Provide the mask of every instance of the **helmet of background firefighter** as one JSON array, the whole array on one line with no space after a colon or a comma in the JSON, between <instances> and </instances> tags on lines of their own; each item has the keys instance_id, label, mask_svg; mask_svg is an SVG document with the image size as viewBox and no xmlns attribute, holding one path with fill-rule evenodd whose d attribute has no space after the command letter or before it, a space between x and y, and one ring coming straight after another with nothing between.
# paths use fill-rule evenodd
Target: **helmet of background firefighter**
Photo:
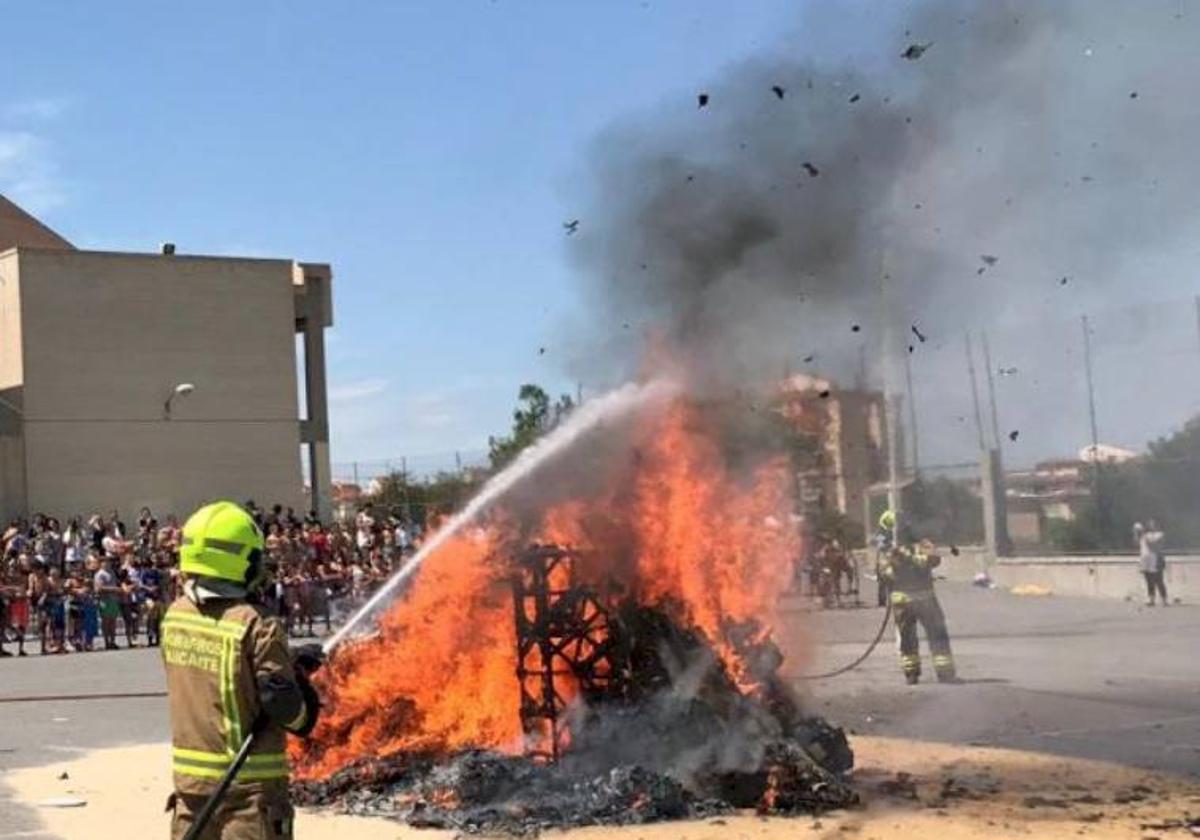
<instances>
[{"instance_id":1,"label":"helmet of background firefighter","mask_svg":"<svg viewBox=\"0 0 1200 840\"><path fill-rule=\"evenodd\" d=\"M180 571L186 575L232 582L246 586L249 591L255 588L262 582L265 570L262 561L264 538L252 516L237 504L227 501L220 501L202 507L190 516L183 527L180 554Z\"/></svg>"}]
</instances>

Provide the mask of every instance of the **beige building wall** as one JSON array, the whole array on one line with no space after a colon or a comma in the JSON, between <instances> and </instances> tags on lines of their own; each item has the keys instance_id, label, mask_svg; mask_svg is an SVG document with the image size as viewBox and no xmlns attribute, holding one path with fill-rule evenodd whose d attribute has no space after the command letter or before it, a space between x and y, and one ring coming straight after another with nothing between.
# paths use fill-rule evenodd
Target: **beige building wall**
<instances>
[{"instance_id":1,"label":"beige building wall","mask_svg":"<svg viewBox=\"0 0 1200 840\"><path fill-rule=\"evenodd\" d=\"M12 249L0 254L0 512L9 514L24 509L24 485L25 465L20 408L23 400L23 362L21 337L19 263L16 250Z\"/></svg>"},{"instance_id":2,"label":"beige building wall","mask_svg":"<svg viewBox=\"0 0 1200 840\"><path fill-rule=\"evenodd\" d=\"M7 292L0 288L0 377L6 376L16 340L23 393L27 510L67 515L116 508L129 518L144 504L158 513L175 512L184 515L205 501L221 498L303 506L296 368L294 263L286 261L21 249L17 253L20 292L19 341L8 328ZM175 399L170 419L164 419L164 402L178 383L193 383L195 392Z\"/></svg>"}]
</instances>

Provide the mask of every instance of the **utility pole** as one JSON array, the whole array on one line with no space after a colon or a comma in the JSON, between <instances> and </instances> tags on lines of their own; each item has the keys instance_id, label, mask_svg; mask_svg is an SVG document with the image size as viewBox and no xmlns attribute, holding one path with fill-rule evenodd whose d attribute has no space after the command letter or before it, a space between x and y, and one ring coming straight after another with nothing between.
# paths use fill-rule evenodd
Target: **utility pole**
<instances>
[{"instance_id":1,"label":"utility pole","mask_svg":"<svg viewBox=\"0 0 1200 840\"><path fill-rule=\"evenodd\" d=\"M885 397L887 429L888 464L888 507L899 517L901 512L900 505L898 452L899 448L896 417L899 409L899 397L885 390Z\"/></svg>"},{"instance_id":2,"label":"utility pole","mask_svg":"<svg viewBox=\"0 0 1200 840\"><path fill-rule=\"evenodd\" d=\"M995 444L997 451L1002 449L1000 430L998 420L998 413L994 377L994 372L987 333L981 330L981 340L985 366L991 417L991 422Z\"/></svg>"},{"instance_id":3,"label":"utility pole","mask_svg":"<svg viewBox=\"0 0 1200 840\"><path fill-rule=\"evenodd\" d=\"M1195 296L1195 304L1197 321L1198 337L1200 337L1200 295Z\"/></svg>"},{"instance_id":4,"label":"utility pole","mask_svg":"<svg viewBox=\"0 0 1200 840\"><path fill-rule=\"evenodd\" d=\"M912 373L911 358L912 352L903 353L911 433L912 469L914 476L919 475L920 466L918 426L916 404Z\"/></svg>"},{"instance_id":5,"label":"utility pole","mask_svg":"<svg viewBox=\"0 0 1200 840\"><path fill-rule=\"evenodd\" d=\"M1098 463L1098 428L1095 401L1089 318L1085 313L1081 318L1082 327L1087 394L1088 398L1089 418L1093 461Z\"/></svg>"},{"instance_id":6,"label":"utility pole","mask_svg":"<svg viewBox=\"0 0 1200 840\"><path fill-rule=\"evenodd\" d=\"M1087 393L1091 441L1091 472L1097 523L1102 544L1107 542L1109 519L1106 493L1102 481L1098 442L1098 427L1095 400L1089 317L1085 313L1081 318Z\"/></svg>"},{"instance_id":7,"label":"utility pole","mask_svg":"<svg viewBox=\"0 0 1200 840\"><path fill-rule=\"evenodd\" d=\"M898 522L902 513L902 502L899 483L899 446L898 433L899 397L896 393L894 355L896 340L888 292L889 274L883 271L880 278L880 313L883 330L881 353L884 382L884 393L888 467L888 508L895 512ZM893 539L897 536L894 528ZM883 264L886 269L886 257Z\"/></svg>"},{"instance_id":8,"label":"utility pole","mask_svg":"<svg viewBox=\"0 0 1200 840\"><path fill-rule=\"evenodd\" d=\"M975 425L977 431L979 450L983 451L987 448L984 435L976 372L973 356L971 337L969 332L965 332L964 337L967 367L970 381Z\"/></svg>"}]
</instances>

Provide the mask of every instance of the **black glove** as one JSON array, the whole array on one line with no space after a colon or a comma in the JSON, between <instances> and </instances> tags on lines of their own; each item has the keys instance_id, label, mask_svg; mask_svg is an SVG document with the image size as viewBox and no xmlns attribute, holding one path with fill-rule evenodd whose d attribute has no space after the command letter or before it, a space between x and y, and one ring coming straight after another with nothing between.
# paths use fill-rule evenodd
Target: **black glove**
<instances>
[{"instance_id":1,"label":"black glove","mask_svg":"<svg viewBox=\"0 0 1200 840\"><path fill-rule=\"evenodd\" d=\"M293 664L295 668L306 676L310 676L322 667L326 659L326 653L320 644L314 643L309 643L294 649L293 654Z\"/></svg>"}]
</instances>

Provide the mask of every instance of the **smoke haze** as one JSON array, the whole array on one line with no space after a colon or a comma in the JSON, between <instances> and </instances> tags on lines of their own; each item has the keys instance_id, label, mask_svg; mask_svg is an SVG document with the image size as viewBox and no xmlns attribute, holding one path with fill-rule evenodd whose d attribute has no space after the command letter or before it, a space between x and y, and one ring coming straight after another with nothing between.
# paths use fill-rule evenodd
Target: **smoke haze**
<instances>
[{"instance_id":1,"label":"smoke haze","mask_svg":"<svg viewBox=\"0 0 1200 840\"><path fill-rule=\"evenodd\" d=\"M964 424L970 399L961 347L965 329L994 329L999 362L1024 369L1002 395L1005 423L1033 429L1053 451L1081 445L1077 314L1133 301L1188 294L1200 172L1193 159L1200 142L1200 105L1189 90L1200 68L1198 19L1181 2L919 2L883 15L855 15L850 4L818 4L777 47L703 81L653 114L628 118L597 139L589 159L589 193L571 255L586 283L587 319L573 372L589 383L631 376L643 363L640 337L651 333L687 361L695 385L721 389L808 368L852 385L864 360L876 387L910 351L927 420L925 435L947 454L968 451L976 433ZM1107 426L1133 438L1159 431L1123 414L1110 392ZM1125 328L1120 339L1133 348L1154 338L1156 318ZM1150 394L1158 385L1142 364L1140 390ZM1132 373L1114 364L1114 388ZM916 59L901 56L912 45L929 48ZM1181 414L1196 409L1190 397L1177 403Z\"/></svg>"}]
</instances>

